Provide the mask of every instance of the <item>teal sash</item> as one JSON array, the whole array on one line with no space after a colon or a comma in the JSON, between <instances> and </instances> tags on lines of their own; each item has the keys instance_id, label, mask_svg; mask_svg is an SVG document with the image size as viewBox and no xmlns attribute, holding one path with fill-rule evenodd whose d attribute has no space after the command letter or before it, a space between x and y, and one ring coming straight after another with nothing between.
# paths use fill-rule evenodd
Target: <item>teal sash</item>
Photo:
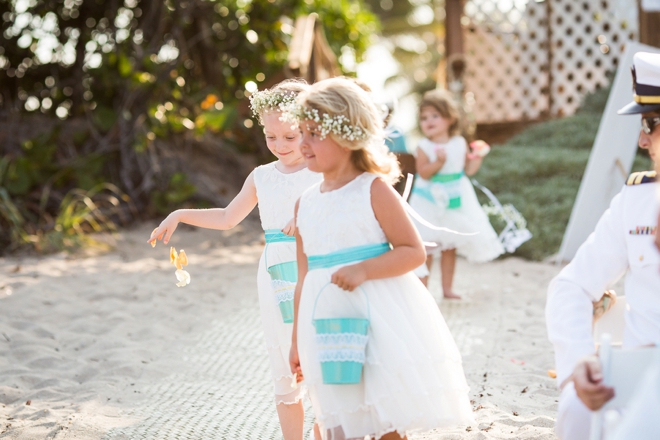
<instances>
[{"instance_id":1,"label":"teal sash","mask_svg":"<svg viewBox=\"0 0 660 440\"><path fill-rule=\"evenodd\" d=\"M289 236L277 229L270 229L265 231L265 240L267 244L271 243L282 242L295 242L295 236Z\"/></svg>"},{"instance_id":2,"label":"teal sash","mask_svg":"<svg viewBox=\"0 0 660 440\"><path fill-rule=\"evenodd\" d=\"M375 244L365 245L347 248L334 252L322 255L313 255L308 257L308 270L333 267L338 265L362 261L382 255L391 249L389 242L388 243Z\"/></svg>"},{"instance_id":3,"label":"teal sash","mask_svg":"<svg viewBox=\"0 0 660 440\"><path fill-rule=\"evenodd\" d=\"M447 193L449 199L447 209L455 209L461 206L461 179L465 173L462 171L458 173L444 174L437 174L428 179L430 182L442 185L443 190ZM430 189L428 188L422 188L415 186L412 192L427 199L432 202L437 203ZM420 178L419 174L416 178Z\"/></svg>"},{"instance_id":4,"label":"teal sash","mask_svg":"<svg viewBox=\"0 0 660 440\"><path fill-rule=\"evenodd\" d=\"M431 177L430 181L438 183L446 183L458 180L465 174L462 171L458 173L444 174L435 174L435 175Z\"/></svg>"}]
</instances>

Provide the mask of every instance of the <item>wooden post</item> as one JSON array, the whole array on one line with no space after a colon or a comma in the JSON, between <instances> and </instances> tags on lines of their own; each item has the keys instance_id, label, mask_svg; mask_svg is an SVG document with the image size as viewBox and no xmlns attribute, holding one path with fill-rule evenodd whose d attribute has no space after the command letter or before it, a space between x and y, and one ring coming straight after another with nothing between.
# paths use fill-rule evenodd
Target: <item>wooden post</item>
<instances>
[{"instance_id":1,"label":"wooden post","mask_svg":"<svg viewBox=\"0 0 660 440\"><path fill-rule=\"evenodd\" d=\"M547 91L548 101L547 114L541 116L544 117L550 117L554 116L553 112L554 102L554 95L553 88L554 84L553 77L553 68L554 56L552 24L553 20L553 9L550 1L546 1L546 14L547 36L547 72L548 78Z\"/></svg>"},{"instance_id":2,"label":"wooden post","mask_svg":"<svg viewBox=\"0 0 660 440\"><path fill-rule=\"evenodd\" d=\"M641 43L657 47L660 47L660 12L647 12L642 9L641 4L641 0L638 0L639 30L639 40Z\"/></svg>"},{"instance_id":3,"label":"wooden post","mask_svg":"<svg viewBox=\"0 0 660 440\"><path fill-rule=\"evenodd\" d=\"M445 57L448 58L452 55L457 54L462 54L464 50L463 39L463 35L461 23L461 19L463 12L463 4L462 0L445 0L445 30L446 34L445 39Z\"/></svg>"}]
</instances>

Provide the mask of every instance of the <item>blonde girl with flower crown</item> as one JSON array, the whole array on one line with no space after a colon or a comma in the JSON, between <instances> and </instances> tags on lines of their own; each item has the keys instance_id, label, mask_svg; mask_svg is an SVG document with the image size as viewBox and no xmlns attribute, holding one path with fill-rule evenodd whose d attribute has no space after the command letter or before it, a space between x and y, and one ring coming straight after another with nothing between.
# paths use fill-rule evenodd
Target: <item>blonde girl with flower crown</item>
<instances>
[{"instance_id":1,"label":"blonde girl with flower crown","mask_svg":"<svg viewBox=\"0 0 660 440\"><path fill-rule=\"evenodd\" d=\"M477 234L463 235L429 228L421 224L416 224L424 241L437 243L438 247L430 250L426 265L431 268L434 253L440 253L440 267L443 296L449 299L461 299L453 290L453 281L457 253L472 262L487 262L504 253L504 249L479 202L469 177L477 172L488 149L483 149L470 152L466 141L459 133L460 129L459 110L451 95L445 90L436 89L425 93L419 106L420 129L425 137L420 141L416 154L417 175L410 199L410 204L413 209L432 224L460 232ZM421 279L426 285L428 275Z\"/></svg>"},{"instance_id":2,"label":"blonde girl with flower crown","mask_svg":"<svg viewBox=\"0 0 660 440\"><path fill-rule=\"evenodd\" d=\"M258 92L251 96L251 106L254 114L262 125L267 145L277 160L268 164L257 167L247 178L240 192L226 208L204 209L182 209L172 212L151 235L149 240L162 239L164 243L168 243L178 224L183 223L211 229L226 230L237 226L258 204L261 221L266 237L266 247L260 260L257 279L261 317L265 341L269 356L276 406L285 440L299 440L303 438L304 411L302 401L305 386L297 383L296 376L290 370L288 360L292 331L292 301L296 275L286 268L295 268L296 254L293 217L295 202L306 189L321 180L322 176L308 169L300 151L301 134L299 129L290 123L280 120L283 110L294 101L297 95L308 87L303 81L286 80L270 89Z\"/></svg>"},{"instance_id":3,"label":"blonde girl with flower crown","mask_svg":"<svg viewBox=\"0 0 660 440\"><path fill-rule=\"evenodd\" d=\"M412 433L472 422L472 411L459 352L434 299L412 271L425 261L425 251L420 236L406 214L402 201L390 185L400 176L396 159L385 147L380 117L368 94L349 79L333 78L316 83L298 97L297 105L284 115L299 125L303 134L301 150L309 169L323 174L323 180L306 190L296 205L296 243L298 255L298 280L294 300L294 328L290 359L292 371L304 377L322 435L326 439L401 439ZM336 374L344 367L353 372L346 376ZM342 328L349 321L363 329ZM324 324L342 322L333 330Z\"/></svg>"}]
</instances>

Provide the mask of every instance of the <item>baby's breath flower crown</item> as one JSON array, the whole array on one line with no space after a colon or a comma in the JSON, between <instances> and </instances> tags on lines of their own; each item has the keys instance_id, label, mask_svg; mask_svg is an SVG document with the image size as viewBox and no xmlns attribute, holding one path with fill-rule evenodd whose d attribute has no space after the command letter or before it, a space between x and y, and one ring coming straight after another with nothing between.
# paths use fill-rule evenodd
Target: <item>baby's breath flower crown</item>
<instances>
[{"instance_id":1,"label":"baby's breath flower crown","mask_svg":"<svg viewBox=\"0 0 660 440\"><path fill-rule=\"evenodd\" d=\"M280 119L300 125L302 123L306 121L311 121L318 125L314 128L320 132L320 139L324 139L329 134L341 137L349 141L361 141L369 138L370 134L358 126L350 125L349 119L343 115L330 115L326 113L320 113L317 109L311 108L295 103L288 107L283 113Z\"/></svg>"},{"instance_id":2,"label":"baby's breath flower crown","mask_svg":"<svg viewBox=\"0 0 660 440\"><path fill-rule=\"evenodd\" d=\"M250 104L254 117L258 119L261 123L262 119L261 114L271 111L285 112L287 108L295 102L297 95L296 93L292 92L272 90L267 89L265 90L256 92L250 96Z\"/></svg>"}]
</instances>

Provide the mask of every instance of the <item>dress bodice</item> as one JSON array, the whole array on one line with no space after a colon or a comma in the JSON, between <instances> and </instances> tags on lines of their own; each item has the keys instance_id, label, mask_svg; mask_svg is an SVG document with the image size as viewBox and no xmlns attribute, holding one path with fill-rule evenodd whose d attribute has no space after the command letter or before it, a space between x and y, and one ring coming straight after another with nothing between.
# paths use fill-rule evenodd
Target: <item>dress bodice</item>
<instances>
[{"instance_id":1,"label":"dress bodice","mask_svg":"<svg viewBox=\"0 0 660 440\"><path fill-rule=\"evenodd\" d=\"M372 244L386 243L387 239L373 211L371 201L371 188L373 181L379 176L369 173L363 173L350 182L338 189L326 192L320 192L320 182L308 189L301 198L298 211L297 226L303 241L304 251L307 256L326 254L350 247Z\"/></svg>"},{"instance_id":2,"label":"dress bodice","mask_svg":"<svg viewBox=\"0 0 660 440\"><path fill-rule=\"evenodd\" d=\"M264 230L273 229L282 229L293 218L295 204L305 190L322 179L322 175L304 168L296 172L285 174L278 170L275 165L278 162L273 162L257 167L254 171L254 179L257 193L259 212L262 226Z\"/></svg>"},{"instance_id":3,"label":"dress bodice","mask_svg":"<svg viewBox=\"0 0 660 440\"><path fill-rule=\"evenodd\" d=\"M462 172L465 166L465 160L467 149L467 145L465 139L460 136L453 136L447 143L437 144L426 138L422 139L419 144L419 148L423 151L431 162L437 160L436 148L443 148L447 154L445 163L439 172L442 174L450 174Z\"/></svg>"}]
</instances>

